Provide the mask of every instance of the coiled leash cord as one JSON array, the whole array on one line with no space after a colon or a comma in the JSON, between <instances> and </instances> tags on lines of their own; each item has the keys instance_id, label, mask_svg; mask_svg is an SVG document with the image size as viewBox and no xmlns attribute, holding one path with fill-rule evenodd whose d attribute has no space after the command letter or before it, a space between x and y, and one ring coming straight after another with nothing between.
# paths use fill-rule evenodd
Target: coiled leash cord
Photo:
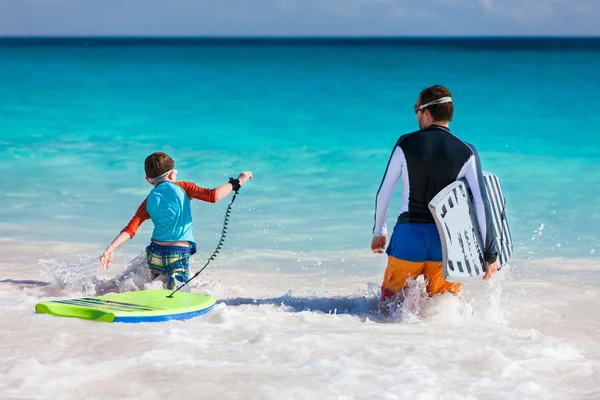
<instances>
[{"instance_id":1,"label":"coiled leash cord","mask_svg":"<svg viewBox=\"0 0 600 400\"><path fill-rule=\"evenodd\" d=\"M222 247L227 233L227 229L229 221L229 218L232 207L240 188L239 180L237 179L230 178L229 182L232 186L235 193L234 193L233 197L226 210L221 236L218 244L215 250L206 263L200 270L184 283L172 292L167 298L172 298L174 294L184 287L191 281L195 278L208 266L211 261L215 259L217 255L220 251Z\"/></svg>"}]
</instances>

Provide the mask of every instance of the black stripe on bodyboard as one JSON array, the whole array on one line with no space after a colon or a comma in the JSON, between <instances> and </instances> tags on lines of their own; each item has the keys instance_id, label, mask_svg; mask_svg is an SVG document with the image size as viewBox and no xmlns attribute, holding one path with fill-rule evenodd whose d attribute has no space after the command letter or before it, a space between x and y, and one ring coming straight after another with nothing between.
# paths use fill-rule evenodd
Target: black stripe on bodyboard
<instances>
[{"instance_id":1,"label":"black stripe on bodyboard","mask_svg":"<svg viewBox=\"0 0 600 400\"><path fill-rule=\"evenodd\" d=\"M444 227L445 226L448 237L448 239L451 245L452 243L452 237L448 226L447 223L444 223Z\"/></svg>"},{"instance_id":2,"label":"black stripe on bodyboard","mask_svg":"<svg viewBox=\"0 0 600 400\"><path fill-rule=\"evenodd\" d=\"M498 201L501 207L500 219L501 223L502 235L502 246L506 255L505 263L512 254L512 240L510 236L507 218L506 217L506 203L502 193L500 181L497 178L492 181L498 194ZM504 244L508 244L507 246Z\"/></svg>"},{"instance_id":3,"label":"black stripe on bodyboard","mask_svg":"<svg viewBox=\"0 0 600 400\"><path fill-rule=\"evenodd\" d=\"M66 304L91 307L92 308L94 307L105 306L106 309L117 309L121 311L157 311L162 309L133 304L100 299L88 298L83 298L79 299L63 300L56 302Z\"/></svg>"},{"instance_id":4,"label":"black stripe on bodyboard","mask_svg":"<svg viewBox=\"0 0 600 400\"><path fill-rule=\"evenodd\" d=\"M500 265L503 265L507 262L510 255L508 248L505 244L504 240L506 232L506 218L503 218L503 215L506 211L500 187L500 183L497 177L492 177L490 176L488 180L489 184L494 195L493 198L493 203L495 207L494 213L498 228L496 236L496 240L499 247L498 251L500 258Z\"/></svg>"},{"instance_id":5,"label":"black stripe on bodyboard","mask_svg":"<svg viewBox=\"0 0 600 400\"><path fill-rule=\"evenodd\" d=\"M132 303L120 302L111 300L92 298L83 298L82 300L88 301L99 304L103 304L110 305L126 307L131 308L135 308L149 310L161 310L158 308Z\"/></svg>"},{"instance_id":6,"label":"black stripe on bodyboard","mask_svg":"<svg viewBox=\"0 0 600 400\"><path fill-rule=\"evenodd\" d=\"M501 266L506 259L506 255L502 245L499 243L499 239L502 232L503 227L501 223L500 216L501 213L500 206L498 203L498 195L497 190L494 184L494 180L492 176L489 175L485 177L486 189L488 193L488 199L490 203L492 210L492 222L494 226L495 234L499 248L497 249L500 260L499 259Z\"/></svg>"},{"instance_id":7,"label":"black stripe on bodyboard","mask_svg":"<svg viewBox=\"0 0 600 400\"><path fill-rule=\"evenodd\" d=\"M466 268L468 273L471 275L472 275L470 263L469 263L468 259L465 259Z\"/></svg>"}]
</instances>

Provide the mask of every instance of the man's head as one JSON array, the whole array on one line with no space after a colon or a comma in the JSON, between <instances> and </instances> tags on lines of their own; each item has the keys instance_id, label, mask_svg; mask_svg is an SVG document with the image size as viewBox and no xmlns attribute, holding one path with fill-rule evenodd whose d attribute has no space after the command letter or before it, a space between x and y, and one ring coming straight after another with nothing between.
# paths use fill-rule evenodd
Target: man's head
<instances>
[{"instance_id":1,"label":"man's head","mask_svg":"<svg viewBox=\"0 0 600 400\"><path fill-rule=\"evenodd\" d=\"M454 110L451 95L448 89L443 86L435 85L421 91L414 108L417 120L421 129L423 129L434 123L438 124L447 125L452 119Z\"/></svg>"},{"instance_id":2,"label":"man's head","mask_svg":"<svg viewBox=\"0 0 600 400\"><path fill-rule=\"evenodd\" d=\"M146 176L146 180L151 184L156 184L165 180L173 181L177 172L174 168L174 162L172 158L165 153L161 152L154 152L145 159L144 165Z\"/></svg>"}]
</instances>

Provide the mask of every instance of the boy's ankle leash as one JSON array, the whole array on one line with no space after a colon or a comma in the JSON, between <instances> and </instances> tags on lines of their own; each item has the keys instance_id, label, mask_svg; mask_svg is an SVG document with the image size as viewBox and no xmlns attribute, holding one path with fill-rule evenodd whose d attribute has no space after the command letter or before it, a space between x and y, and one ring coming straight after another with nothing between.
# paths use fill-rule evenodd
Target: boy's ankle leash
<instances>
[{"instance_id":1,"label":"boy's ankle leash","mask_svg":"<svg viewBox=\"0 0 600 400\"><path fill-rule=\"evenodd\" d=\"M189 279L181 285L175 289L172 293L167 296L167 298L172 298L174 294L184 287L192 280L198 276L208 265L211 261L215 259L217 255L220 251L222 247L227 233L227 229L229 221L230 211L231 213L232 206L241 187L239 179L230 178L229 181L233 188L234 193L233 197L226 210L223 226L220 239L218 244L215 250L206 263L200 270Z\"/></svg>"}]
</instances>

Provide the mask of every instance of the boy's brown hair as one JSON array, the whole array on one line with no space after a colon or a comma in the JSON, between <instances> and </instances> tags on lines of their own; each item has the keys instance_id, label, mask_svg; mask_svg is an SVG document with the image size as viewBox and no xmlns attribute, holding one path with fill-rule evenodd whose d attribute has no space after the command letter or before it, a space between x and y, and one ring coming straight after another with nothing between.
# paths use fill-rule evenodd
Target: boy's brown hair
<instances>
[{"instance_id":1,"label":"boy's brown hair","mask_svg":"<svg viewBox=\"0 0 600 400\"><path fill-rule=\"evenodd\" d=\"M161 152L155 152L148 156L145 160L144 165L146 177L151 179L159 176L174 168L174 161L170 156L165 153Z\"/></svg>"},{"instance_id":2,"label":"boy's brown hair","mask_svg":"<svg viewBox=\"0 0 600 400\"><path fill-rule=\"evenodd\" d=\"M452 102L431 105L424 108L423 111L427 108L430 112L434 122L443 121L452 121L454 111ZM450 91L446 87L439 85L435 85L422 90L419 96L419 104L425 104L444 97L451 97Z\"/></svg>"}]
</instances>

